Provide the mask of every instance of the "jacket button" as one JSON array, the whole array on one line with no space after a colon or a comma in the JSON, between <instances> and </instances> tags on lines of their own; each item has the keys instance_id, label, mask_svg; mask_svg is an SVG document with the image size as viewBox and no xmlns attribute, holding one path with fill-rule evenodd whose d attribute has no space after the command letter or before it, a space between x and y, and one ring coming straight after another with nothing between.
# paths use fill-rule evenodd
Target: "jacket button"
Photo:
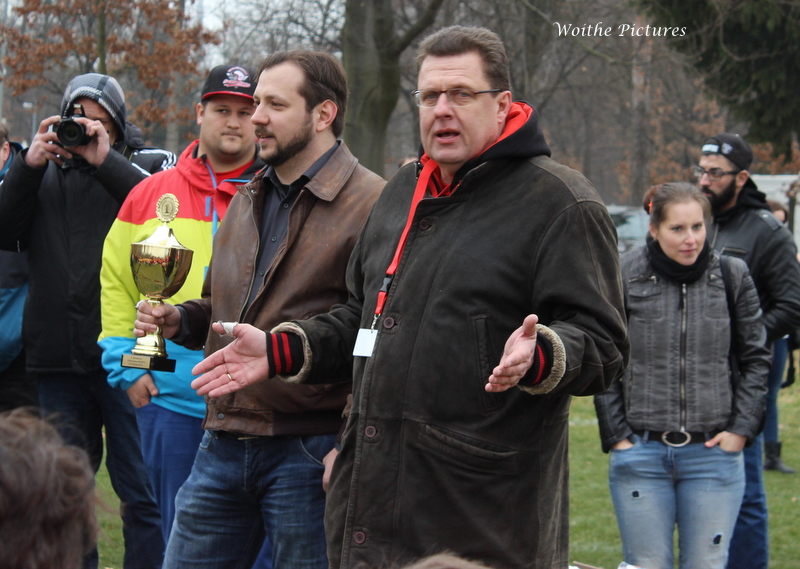
<instances>
[{"instance_id":1,"label":"jacket button","mask_svg":"<svg viewBox=\"0 0 800 569\"><path fill-rule=\"evenodd\" d=\"M426 231L431 228L432 224L431 223L428 219L422 219L419 223L419 227L421 230Z\"/></svg>"},{"instance_id":2,"label":"jacket button","mask_svg":"<svg viewBox=\"0 0 800 569\"><path fill-rule=\"evenodd\" d=\"M222 413L218 413L217 415L217 419L221 420L225 419L225 415Z\"/></svg>"},{"instance_id":3,"label":"jacket button","mask_svg":"<svg viewBox=\"0 0 800 569\"><path fill-rule=\"evenodd\" d=\"M390 317L386 317L383 321L383 327L387 329L390 329L395 326L396 323L395 319L389 316Z\"/></svg>"},{"instance_id":4,"label":"jacket button","mask_svg":"<svg viewBox=\"0 0 800 569\"><path fill-rule=\"evenodd\" d=\"M365 429L365 433L366 437L371 438L375 437L377 433L377 431L376 427L372 426L367 426Z\"/></svg>"},{"instance_id":5,"label":"jacket button","mask_svg":"<svg viewBox=\"0 0 800 569\"><path fill-rule=\"evenodd\" d=\"M353 534L353 536L354 542L359 545L363 544L366 540L366 535L364 532L358 531Z\"/></svg>"}]
</instances>

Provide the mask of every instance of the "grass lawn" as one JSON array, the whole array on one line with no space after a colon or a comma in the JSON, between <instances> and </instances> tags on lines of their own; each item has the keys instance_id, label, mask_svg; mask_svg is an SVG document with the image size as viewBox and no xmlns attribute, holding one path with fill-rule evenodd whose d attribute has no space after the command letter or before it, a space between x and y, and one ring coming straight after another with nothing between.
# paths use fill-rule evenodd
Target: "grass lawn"
<instances>
[{"instance_id":1,"label":"grass lawn","mask_svg":"<svg viewBox=\"0 0 800 569\"><path fill-rule=\"evenodd\" d=\"M608 456L601 452L592 398L575 398L572 405L570 427L571 507L571 536L570 559L609 569L615 569L623 559L620 539L608 487L607 474ZM770 520L770 569L797 569L800 565L800 474L786 475L771 471L764 473ZM781 391L779 398L780 436L783 442L783 457L786 463L800 469L800 383Z\"/></svg>"},{"instance_id":2,"label":"grass lawn","mask_svg":"<svg viewBox=\"0 0 800 569\"><path fill-rule=\"evenodd\" d=\"M601 452L592 398L574 398L570 424L571 511L571 544L570 559L609 569L615 569L623 559L619 535L607 484L607 456ZM770 569L797 569L800 565L800 474L786 475L774 472L765 472L765 481L769 504L771 552ZM111 489L106 472L103 468L98 476L99 495L108 507L100 510L101 532L99 544L100 568L122 569L123 546L117 500ZM780 435L783 442L783 456L786 463L800 470L800 383L782 391L779 399L781 428Z\"/></svg>"}]
</instances>

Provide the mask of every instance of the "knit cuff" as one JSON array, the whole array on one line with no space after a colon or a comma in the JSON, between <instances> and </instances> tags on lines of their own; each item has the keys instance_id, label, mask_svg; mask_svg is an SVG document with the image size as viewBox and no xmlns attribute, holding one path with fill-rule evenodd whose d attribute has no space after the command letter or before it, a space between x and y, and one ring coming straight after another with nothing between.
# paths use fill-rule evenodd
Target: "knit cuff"
<instances>
[{"instance_id":1,"label":"knit cuff","mask_svg":"<svg viewBox=\"0 0 800 569\"><path fill-rule=\"evenodd\" d=\"M519 381L519 385L528 387L539 384L544 378L549 376L552 369L553 359L553 348L552 344L548 338L541 335L537 335L537 340L534 356L534 360L530 369L523 378Z\"/></svg>"},{"instance_id":2,"label":"knit cuff","mask_svg":"<svg viewBox=\"0 0 800 569\"><path fill-rule=\"evenodd\" d=\"M266 344L266 349L270 372L270 379L276 375L295 375L302 369L304 361L303 346L301 338L295 334L283 332L267 333Z\"/></svg>"}]
</instances>

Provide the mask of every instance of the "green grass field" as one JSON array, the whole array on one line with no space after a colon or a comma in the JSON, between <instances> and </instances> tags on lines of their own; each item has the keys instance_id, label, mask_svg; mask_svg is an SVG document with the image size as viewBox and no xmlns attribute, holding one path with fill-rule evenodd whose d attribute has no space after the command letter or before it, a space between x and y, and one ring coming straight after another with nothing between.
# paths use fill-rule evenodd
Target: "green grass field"
<instances>
[{"instance_id":1,"label":"green grass field","mask_svg":"<svg viewBox=\"0 0 800 569\"><path fill-rule=\"evenodd\" d=\"M592 398L574 398L570 423L571 510L571 544L570 559L608 569L615 569L623 559L618 531L607 484L607 456L601 452ZM786 475L774 472L765 472L765 481L769 503L771 552L770 569L797 569L800 565L800 474ZM101 568L122 569L123 546L117 500L110 487L107 474L104 468L98 478L99 495L108 507L100 510L101 532L99 547ZM783 456L786 463L800 469L800 383L782 391L779 399Z\"/></svg>"}]
</instances>

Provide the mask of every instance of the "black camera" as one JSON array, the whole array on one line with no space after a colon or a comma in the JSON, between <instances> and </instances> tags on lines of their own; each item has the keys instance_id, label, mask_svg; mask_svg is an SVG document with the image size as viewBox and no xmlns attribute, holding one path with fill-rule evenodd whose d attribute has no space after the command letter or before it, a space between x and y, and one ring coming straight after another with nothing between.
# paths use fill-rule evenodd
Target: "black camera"
<instances>
[{"instance_id":1,"label":"black camera","mask_svg":"<svg viewBox=\"0 0 800 569\"><path fill-rule=\"evenodd\" d=\"M60 144L64 147L69 147L88 145L94 137L87 135L84 125L74 119L75 116L83 117L84 113L82 105L77 103L73 106L72 113L66 116L62 116L60 121L54 124L54 128Z\"/></svg>"}]
</instances>

